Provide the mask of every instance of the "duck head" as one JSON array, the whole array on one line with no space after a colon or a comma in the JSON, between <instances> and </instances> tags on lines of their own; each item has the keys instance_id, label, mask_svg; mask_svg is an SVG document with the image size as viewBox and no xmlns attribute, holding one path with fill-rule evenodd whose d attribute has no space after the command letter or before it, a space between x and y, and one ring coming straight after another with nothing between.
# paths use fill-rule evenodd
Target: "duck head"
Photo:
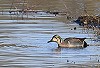
<instances>
[{"instance_id":1,"label":"duck head","mask_svg":"<svg viewBox=\"0 0 100 68\"><path fill-rule=\"evenodd\" d=\"M59 44L64 40L58 35L54 35L50 41L48 41L48 43L51 42L55 42Z\"/></svg>"}]
</instances>

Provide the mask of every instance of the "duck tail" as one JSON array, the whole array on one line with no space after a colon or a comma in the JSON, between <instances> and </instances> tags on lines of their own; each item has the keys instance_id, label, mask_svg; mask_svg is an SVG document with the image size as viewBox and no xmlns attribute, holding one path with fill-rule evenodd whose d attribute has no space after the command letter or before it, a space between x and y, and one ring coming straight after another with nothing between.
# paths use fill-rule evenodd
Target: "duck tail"
<instances>
[{"instance_id":1,"label":"duck tail","mask_svg":"<svg viewBox=\"0 0 100 68\"><path fill-rule=\"evenodd\" d=\"M84 48L88 46L89 46L84 40Z\"/></svg>"}]
</instances>

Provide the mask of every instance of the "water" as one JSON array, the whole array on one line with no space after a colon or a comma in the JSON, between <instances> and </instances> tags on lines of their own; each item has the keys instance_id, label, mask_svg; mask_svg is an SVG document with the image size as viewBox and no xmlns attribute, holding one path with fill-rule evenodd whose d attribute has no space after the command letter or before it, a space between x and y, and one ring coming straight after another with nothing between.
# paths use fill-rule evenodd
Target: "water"
<instances>
[{"instance_id":1,"label":"water","mask_svg":"<svg viewBox=\"0 0 100 68\"><path fill-rule=\"evenodd\" d=\"M0 68L100 68L100 46L99 36L95 34L95 32L91 29L86 29L79 25L70 21L65 18L67 16L58 15L56 16L52 14L48 14L43 12L38 12L40 13L34 13L31 15L23 15L23 19L25 20L22 20L22 15L8 15L8 13L4 13L4 15L1 14L0 17ZM86 9L88 13L94 15L99 14L99 7L100 1L96 0L95 2L92 0L72 0L68 1L68 0L66 2L67 7L68 5L69 13L71 10L71 15L76 16L80 15L82 14L85 7L85 6L87 7ZM60 35L63 38L73 37L84 38L85 36L86 40L85 40L89 45L89 46L85 48L57 48L57 44L55 43L47 43L52 37L52 36L56 34ZM32 6L37 6L35 7L33 8L36 9L40 10L41 8L44 10L58 10L64 11L66 10L62 2L63 1L50 0L50 2L43 0L45 2L41 2L42 0L38 2L37 0L33 2L32 3L31 0L28 2L33 4L28 4L30 5L35 4ZM6 4L5 1L0 2L1 3L5 3L0 5L4 5L4 8L8 7L9 4L7 3L11 1L6 1ZM74 27L76 27L76 30L74 30ZM39 7L38 5L37 7L38 3L40 4ZM21 7L23 6L19 6L17 7ZM64 1L66 0L62 0ZM42 8L41 6L42 4Z\"/></svg>"},{"instance_id":2,"label":"water","mask_svg":"<svg viewBox=\"0 0 100 68\"><path fill-rule=\"evenodd\" d=\"M95 34L93 34L93 30L84 30L84 28L75 23L72 22L64 23L60 21L57 20L62 17L58 15L57 16L53 15L50 15L50 17L47 16L47 14L41 15L42 14L38 14L37 16L35 15L36 18L32 20L0 20L0 40L1 44L5 44L6 45L11 44L16 46L1 46L0 49L0 68L34 68L32 67L39 68L51 68L49 67L55 68L74 67L78 68L79 67L97 67L99 68L100 56L100 46L91 46L91 43L93 43L95 44L100 42L95 42L95 43L89 38L94 38ZM81 48L83 49L77 48L57 48L57 44L55 43L47 43L52 37L52 36L56 34L57 34L61 36L62 38L71 37L80 37L84 38L85 37L87 38L86 41L90 46L89 46L86 48ZM74 30L74 27L76 27L76 30ZM31 17L30 15L29 17ZM44 17L46 18L43 18Z\"/></svg>"}]
</instances>

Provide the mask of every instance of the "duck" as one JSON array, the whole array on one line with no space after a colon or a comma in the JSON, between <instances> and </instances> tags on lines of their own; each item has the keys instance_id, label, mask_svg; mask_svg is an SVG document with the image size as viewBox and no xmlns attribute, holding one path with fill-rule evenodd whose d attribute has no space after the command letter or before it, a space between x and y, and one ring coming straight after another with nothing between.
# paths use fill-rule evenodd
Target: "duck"
<instances>
[{"instance_id":1,"label":"duck","mask_svg":"<svg viewBox=\"0 0 100 68\"><path fill-rule=\"evenodd\" d=\"M54 35L50 41L48 41L48 43L52 42L56 42L58 45L58 47L62 47L66 48L64 47L71 48L75 48L80 47L84 48L88 46L89 46L85 41L86 38L80 38L70 37L63 40L59 35Z\"/></svg>"}]
</instances>

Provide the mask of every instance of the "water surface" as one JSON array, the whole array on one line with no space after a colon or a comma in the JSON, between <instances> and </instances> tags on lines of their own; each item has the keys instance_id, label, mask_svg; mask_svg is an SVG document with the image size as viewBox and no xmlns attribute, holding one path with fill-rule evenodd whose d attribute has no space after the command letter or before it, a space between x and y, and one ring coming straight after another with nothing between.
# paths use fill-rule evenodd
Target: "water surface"
<instances>
[{"instance_id":1,"label":"water surface","mask_svg":"<svg viewBox=\"0 0 100 68\"><path fill-rule=\"evenodd\" d=\"M56 68L69 67L89 67L97 67L99 68L100 52L100 46L91 46L91 43L97 44L100 42L95 42L95 43L89 38L95 38L95 34L94 34L92 29L88 30L86 30L81 26L78 25L78 24L71 22L65 23L57 20L62 16L57 15L59 16L52 15L52 17L42 18L41 16L43 15L40 15L35 18L37 19L29 20L0 20L0 40L1 44L6 44L4 45L13 44L11 45L15 44L15 46L1 46L0 49L0 67L3 68L5 67L10 68L34 68L32 67L38 68L42 68L40 67L47 68L52 67ZM87 38L86 41L90 46L89 46L86 48L81 48L83 49L77 48L57 48L57 44L55 43L47 43L47 41L51 39L53 35L54 35L57 34L61 36L62 38L71 37ZM74 27L76 27L76 30L74 30ZM45 15L44 15L45 17L47 16Z\"/></svg>"},{"instance_id":2,"label":"water surface","mask_svg":"<svg viewBox=\"0 0 100 68\"><path fill-rule=\"evenodd\" d=\"M4 15L0 15L0 68L68 68L100 68L100 46L99 36L95 34L95 31L91 29L87 29L82 27L75 23L70 21L65 18L66 16L59 15L55 16L55 15L42 12L38 12L40 13L34 13L30 15L23 15L23 21L22 19L22 15L16 16L18 15L8 15L5 13ZM57 44L55 43L47 43L52 37L52 36L56 34L57 34L61 36L62 38L75 37L82 38L86 38L86 40L85 40L89 45L88 47L84 48L57 48ZM99 1L94 2L91 0L79 0L76 0L72 1L68 1L66 2L68 7L74 12L70 13L74 16L76 16L79 12L79 16L80 15L82 11L81 9L83 8L78 9L77 7L79 3L84 9L84 5L85 3L88 7L89 5L91 6L86 8L92 9L96 9L96 11L90 10L87 11L91 14L98 14L99 9L97 5L99 4ZM39 10L41 8L45 10L49 7L51 9L48 9L49 10L53 10L58 8L58 4L59 6L60 7L64 7L62 6L61 5L61 1L56 1L54 0L54 2L49 2L49 6L42 8L42 7L38 7ZM35 5L39 3L36 0ZM74 27L76 27L76 30L74 30ZM94 4L96 8L93 7ZM73 3L73 1L76 5L76 6ZM76 11L77 10L76 14L74 11ZM69 5L73 4L72 6ZM44 2L47 3L47 1ZM44 4L41 5L45 6L44 5ZM77 11L80 10L80 12ZM9 2L8 0L6 1ZM56 7L54 8L51 7ZM61 10L60 8L58 9ZM8 5L7 3L6 5ZM63 9L65 8L61 8ZM59 5L58 3L59 2ZM73 15L74 14L76 15Z\"/></svg>"}]
</instances>

